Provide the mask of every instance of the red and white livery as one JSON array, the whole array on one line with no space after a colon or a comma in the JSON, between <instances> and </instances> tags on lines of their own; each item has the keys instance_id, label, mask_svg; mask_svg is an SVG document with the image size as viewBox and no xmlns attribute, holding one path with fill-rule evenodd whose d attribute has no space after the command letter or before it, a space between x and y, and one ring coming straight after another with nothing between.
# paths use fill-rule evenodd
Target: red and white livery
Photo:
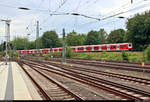
<instances>
[{"instance_id":1,"label":"red and white livery","mask_svg":"<svg viewBox=\"0 0 150 102\"><path fill-rule=\"evenodd\" d=\"M116 51L131 50L132 48L132 43L118 43L116 44L106 44L94 45L90 45L76 46L71 46L72 50L72 51L79 52L92 52L107 51ZM38 49L26 50L27 51L23 50L18 50L20 54L24 54L25 53L29 54L38 53L49 53L62 52L62 47L57 47L59 48L51 48L53 49L47 48L42 49L36 50Z\"/></svg>"}]
</instances>

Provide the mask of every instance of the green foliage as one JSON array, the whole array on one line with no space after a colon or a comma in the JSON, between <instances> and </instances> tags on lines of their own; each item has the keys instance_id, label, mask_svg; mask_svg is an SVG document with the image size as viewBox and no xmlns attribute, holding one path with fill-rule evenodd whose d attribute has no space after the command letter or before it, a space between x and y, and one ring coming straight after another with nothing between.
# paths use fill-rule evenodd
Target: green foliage
<instances>
[{"instance_id":1,"label":"green foliage","mask_svg":"<svg viewBox=\"0 0 150 102\"><path fill-rule=\"evenodd\" d=\"M128 52L127 54L124 50L122 53L122 56L123 60L128 61Z\"/></svg>"},{"instance_id":2,"label":"green foliage","mask_svg":"<svg viewBox=\"0 0 150 102\"><path fill-rule=\"evenodd\" d=\"M105 49L103 52L102 50L102 54L106 54L106 53Z\"/></svg>"},{"instance_id":3,"label":"green foliage","mask_svg":"<svg viewBox=\"0 0 150 102\"><path fill-rule=\"evenodd\" d=\"M54 31L47 31L46 33L45 31L42 37L42 42L44 47L47 48L52 48L50 47L54 48L57 47L58 39L58 34Z\"/></svg>"},{"instance_id":4,"label":"green foliage","mask_svg":"<svg viewBox=\"0 0 150 102\"><path fill-rule=\"evenodd\" d=\"M104 29L100 29L99 31L95 31L91 30L92 31L88 32L87 37L85 43L87 45L92 45L95 44L93 45L98 44L102 44L107 43L107 39L106 41L107 37L107 34Z\"/></svg>"},{"instance_id":5,"label":"green foliage","mask_svg":"<svg viewBox=\"0 0 150 102\"><path fill-rule=\"evenodd\" d=\"M19 55L18 51L17 53L16 51L13 55L14 57L18 57Z\"/></svg>"},{"instance_id":6,"label":"green foliage","mask_svg":"<svg viewBox=\"0 0 150 102\"><path fill-rule=\"evenodd\" d=\"M66 47L66 57L71 58L73 58L71 57L75 54L74 53L70 47Z\"/></svg>"},{"instance_id":7,"label":"green foliage","mask_svg":"<svg viewBox=\"0 0 150 102\"><path fill-rule=\"evenodd\" d=\"M42 54L42 58L43 56L46 61L50 56L50 54Z\"/></svg>"},{"instance_id":8,"label":"green foliage","mask_svg":"<svg viewBox=\"0 0 150 102\"><path fill-rule=\"evenodd\" d=\"M72 46L83 45L85 41L86 37L86 35L84 34L77 34L76 32L72 31L71 33L67 34L66 41L66 42L68 46Z\"/></svg>"},{"instance_id":9,"label":"green foliage","mask_svg":"<svg viewBox=\"0 0 150 102\"><path fill-rule=\"evenodd\" d=\"M107 34L104 29L100 29L98 32L99 38L98 38L99 40L99 44L103 44L108 42L106 42L107 40L106 41L107 38Z\"/></svg>"},{"instance_id":10,"label":"green foliage","mask_svg":"<svg viewBox=\"0 0 150 102\"><path fill-rule=\"evenodd\" d=\"M99 36L98 32L96 31L90 30L92 31L88 32L87 37L85 44L87 45L91 45L98 44L100 43Z\"/></svg>"},{"instance_id":11,"label":"green foliage","mask_svg":"<svg viewBox=\"0 0 150 102\"><path fill-rule=\"evenodd\" d=\"M61 47L62 45L62 38L58 38L56 45L57 47Z\"/></svg>"},{"instance_id":12,"label":"green foliage","mask_svg":"<svg viewBox=\"0 0 150 102\"><path fill-rule=\"evenodd\" d=\"M36 56L36 54L32 54L32 56Z\"/></svg>"},{"instance_id":13,"label":"green foliage","mask_svg":"<svg viewBox=\"0 0 150 102\"><path fill-rule=\"evenodd\" d=\"M89 54L91 53L87 54L86 58L89 59L91 59L93 57Z\"/></svg>"},{"instance_id":14,"label":"green foliage","mask_svg":"<svg viewBox=\"0 0 150 102\"><path fill-rule=\"evenodd\" d=\"M14 40L9 43L11 43L16 46L14 47L18 50L23 50L24 48L25 43L28 45L29 42L27 38L15 38Z\"/></svg>"},{"instance_id":15,"label":"green foliage","mask_svg":"<svg viewBox=\"0 0 150 102\"><path fill-rule=\"evenodd\" d=\"M0 51L3 51L3 44L4 43L0 44Z\"/></svg>"},{"instance_id":16,"label":"green foliage","mask_svg":"<svg viewBox=\"0 0 150 102\"><path fill-rule=\"evenodd\" d=\"M144 57L146 61L150 61L150 45L145 49L144 53Z\"/></svg>"},{"instance_id":17,"label":"green foliage","mask_svg":"<svg viewBox=\"0 0 150 102\"><path fill-rule=\"evenodd\" d=\"M136 15L132 18L128 19L127 26L126 25L127 31L127 32L125 36L125 40L128 41L132 42L133 44L134 49L139 50L145 49L148 45L149 43L150 45L150 39L149 41L150 35L150 12L146 12L142 14L138 14Z\"/></svg>"},{"instance_id":18,"label":"green foliage","mask_svg":"<svg viewBox=\"0 0 150 102\"><path fill-rule=\"evenodd\" d=\"M123 42L124 34L125 36L125 31L122 29L116 29L118 30L114 30L109 33L111 34L109 34L107 39L108 43L122 43Z\"/></svg>"},{"instance_id":19,"label":"green foliage","mask_svg":"<svg viewBox=\"0 0 150 102\"><path fill-rule=\"evenodd\" d=\"M50 53L50 56L52 56L56 58L62 57L62 53L60 52L56 52L58 53Z\"/></svg>"},{"instance_id":20,"label":"green foliage","mask_svg":"<svg viewBox=\"0 0 150 102\"><path fill-rule=\"evenodd\" d=\"M30 48L31 49L36 49L36 43L37 43L41 44L39 46L39 48L45 48L43 45L42 41L42 37L39 37L38 39L32 42L31 40L30 45L29 49ZM38 41L39 41L39 42L38 43Z\"/></svg>"},{"instance_id":21,"label":"green foliage","mask_svg":"<svg viewBox=\"0 0 150 102\"><path fill-rule=\"evenodd\" d=\"M86 59L92 59L101 60L105 60L108 61L106 60L111 61L121 61L126 60L130 62L141 62L143 57L143 54L140 52L107 52L103 51L105 52L101 52L89 53L81 53L77 52L73 54L75 55L71 57L73 58L77 58Z\"/></svg>"},{"instance_id":22,"label":"green foliage","mask_svg":"<svg viewBox=\"0 0 150 102\"><path fill-rule=\"evenodd\" d=\"M19 53L17 52L15 52L12 50L9 51L9 56L13 58L16 57L20 56L19 55Z\"/></svg>"},{"instance_id":23,"label":"green foliage","mask_svg":"<svg viewBox=\"0 0 150 102\"><path fill-rule=\"evenodd\" d=\"M0 52L0 56L3 56L4 54L4 52Z\"/></svg>"},{"instance_id":24,"label":"green foliage","mask_svg":"<svg viewBox=\"0 0 150 102\"><path fill-rule=\"evenodd\" d=\"M35 49L36 48L35 44L36 46L35 41L32 41L28 43L27 48L28 49Z\"/></svg>"}]
</instances>

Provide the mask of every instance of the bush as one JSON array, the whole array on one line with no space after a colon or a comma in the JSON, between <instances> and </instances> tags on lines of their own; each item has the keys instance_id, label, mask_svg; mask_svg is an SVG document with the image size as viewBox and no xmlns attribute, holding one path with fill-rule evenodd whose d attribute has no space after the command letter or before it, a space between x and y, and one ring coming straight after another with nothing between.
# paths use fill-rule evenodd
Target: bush
<instances>
[{"instance_id":1,"label":"bush","mask_svg":"<svg viewBox=\"0 0 150 102\"><path fill-rule=\"evenodd\" d=\"M15 54L14 52L14 57L18 57L19 55L19 53L17 51Z\"/></svg>"},{"instance_id":2,"label":"bush","mask_svg":"<svg viewBox=\"0 0 150 102\"><path fill-rule=\"evenodd\" d=\"M0 56L4 56L4 52L0 52Z\"/></svg>"},{"instance_id":3,"label":"bush","mask_svg":"<svg viewBox=\"0 0 150 102\"><path fill-rule=\"evenodd\" d=\"M122 53L122 59L126 61L128 61L128 55L124 50Z\"/></svg>"},{"instance_id":4,"label":"bush","mask_svg":"<svg viewBox=\"0 0 150 102\"><path fill-rule=\"evenodd\" d=\"M106 54L108 52L105 50L101 52L103 53L101 54Z\"/></svg>"},{"instance_id":5,"label":"bush","mask_svg":"<svg viewBox=\"0 0 150 102\"><path fill-rule=\"evenodd\" d=\"M9 56L13 58L14 57L18 57L19 55L19 53L17 52L15 52L12 50L9 51Z\"/></svg>"},{"instance_id":6,"label":"bush","mask_svg":"<svg viewBox=\"0 0 150 102\"><path fill-rule=\"evenodd\" d=\"M93 57L89 54L87 54L86 58L89 59L91 59Z\"/></svg>"},{"instance_id":7,"label":"bush","mask_svg":"<svg viewBox=\"0 0 150 102\"><path fill-rule=\"evenodd\" d=\"M150 61L150 45L145 49L144 54L144 58L146 61Z\"/></svg>"},{"instance_id":8,"label":"bush","mask_svg":"<svg viewBox=\"0 0 150 102\"><path fill-rule=\"evenodd\" d=\"M56 52L54 53L50 53L50 56L56 57L57 58L62 56L62 53L60 52Z\"/></svg>"},{"instance_id":9,"label":"bush","mask_svg":"<svg viewBox=\"0 0 150 102\"><path fill-rule=\"evenodd\" d=\"M36 56L36 54L32 54L32 56ZM42 55L41 54L41 56L42 56Z\"/></svg>"},{"instance_id":10,"label":"bush","mask_svg":"<svg viewBox=\"0 0 150 102\"><path fill-rule=\"evenodd\" d=\"M71 57L75 54L74 53L70 47L66 47L66 57L71 58L73 58Z\"/></svg>"}]
</instances>

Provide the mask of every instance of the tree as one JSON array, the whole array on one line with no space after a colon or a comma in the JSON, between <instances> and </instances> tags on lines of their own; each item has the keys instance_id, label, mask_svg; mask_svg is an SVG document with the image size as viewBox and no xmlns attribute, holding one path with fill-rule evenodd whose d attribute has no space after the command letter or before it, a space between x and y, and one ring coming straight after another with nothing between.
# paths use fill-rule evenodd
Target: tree
<instances>
[{"instance_id":1,"label":"tree","mask_svg":"<svg viewBox=\"0 0 150 102\"><path fill-rule=\"evenodd\" d=\"M66 41L68 46L74 46L83 45L83 44L85 40L86 35L82 34L78 34L74 31L70 32L72 33L67 34Z\"/></svg>"},{"instance_id":2,"label":"tree","mask_svg":"<svg viewBox=\"0 0 150 102\"><path fill-rule=\"evenodd\" d=\"M99 36L99 43L102 44L106 43L107 35L107 34L104 29L100 29L98 32Z\"/></svg>"},{"instance_id":3,"label":"tree","mask_svg":"<svg viewBox=\"0 0 150 102\"><path fill-rule=\"evenodd\" d=\"M124 36L125 34L125 30L123 29L119 29L111 31L109 35L108 34L107 42L110 43L122 43L123 41Z\"/></svg>"},{"instance_id":4,"label":"tree","mask_svg":"<svg viewBox=\"0 0 150 102\"><path fill-rule=\"evenodd\" d=\"M52 48L50 47L54 48L57 47L58 37L58 33L57 35L56 31L48 31L44 32L44 33L42 37L42 42L44 47L47 48Z\"/></svg>"},{"instance_id":5,"label":"tree","mask_svg":"<svg viewBox=\"0 0 150 102\"><path fill-rule=\"evenodd\" d=\"M58 47L62 47L62 38L58 38L56 45Z\"/></svg>"},{"instance_id":6,"label":"tree","mask_svg":"<svg viewBox=\"0 0 150 102\"><path fill-rule=\"evenodd\" d=\"M85 42L86 46L87 45L99 44L100 43L99 36L98 32L96 31L90 30L92 31L88 32L86 41Z\"/></svg>"},{"instance_id":7,"label":"tree","mask_svg":"<svg viewBox=\"0 0 150 102\"><path fill-rule=\"evenodd\" d=\"M26 38L15 38L14 40L9 43L13 43L11 44L15 45L16 50L23 50L25 48L25 44L28 45L29 43L28 39Z\"/></svg>"},{"instance_id":8,"label":"tree","mask_svg":"<svg viewBox=\"0 0 150 102\"><path fill-rule=\"evenodd\" d=\"M78 34L78 39L80 39L80 43L82 44L79 45L84 45L86 40L87 36L86 34Z\"/></svg>"},{"instance_id":9,"label":"tree","mask_svg":"<svg viewBox=\"0 0 150 102\"><path fill-rule=\"evenodd\" d=\"M125 40L128 41L132 42L133 44L134 49L139 50L145 49L148 45L150 42L149 37L150 39L150 12L146 12L142 14L138 14L136 15L132 18L128 19L127 26L126 25L127 31L127 32L125 36Z\"/></svg>"},{"instance_id":10,"label":"tree","mask_svg":"<svg viewBox=\"0 0 150 102\"><path fill-rule=\"evenodd\" d=\"M32 46L31 47L33 47L34 46L35 49L36 49L36 43L38 39L40 44L39 48L44 48L43 43L42 43L42 37L40 37L36 40L33 43L35 44ZM32 45L32 44L31 45Z\"/></svg>"},{"instance_id":11,"label":"tree","mask_svg":"<svg viewBox=\"0 0 150 102\"><path fill-rule=\"evenodd\" d=\"M35 49L36 48L35 44L35 41L30 41L27 46L28 49Z\"/></svg>"},{"instance_id":12,"label":"tree","mask_svg":"<svg viewBox=\"0 0 150 102\"><path fill-rule=\"evenodd\" d=\"M144 54L144 59L146 59L146 61L150 61L150 45L145 49Z\"/></svg>"}]
</instances>

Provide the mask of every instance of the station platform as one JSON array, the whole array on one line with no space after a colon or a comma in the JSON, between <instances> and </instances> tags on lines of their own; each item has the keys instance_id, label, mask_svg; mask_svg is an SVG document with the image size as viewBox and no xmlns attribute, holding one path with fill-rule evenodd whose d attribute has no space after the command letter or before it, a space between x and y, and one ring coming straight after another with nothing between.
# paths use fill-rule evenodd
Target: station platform
<instances>
[{"instance_id":1,"label":"station platform","mask_svg":"<svg viewBox=\"0 0 150 102\"><path fill-rule=\"evenodd\" d=\"M15 62L8 62L6 66L5 63L6 62L0 62L0 100L42 100L42 99L29 78L20 66Z\"/></svg>"}]
</instances>

